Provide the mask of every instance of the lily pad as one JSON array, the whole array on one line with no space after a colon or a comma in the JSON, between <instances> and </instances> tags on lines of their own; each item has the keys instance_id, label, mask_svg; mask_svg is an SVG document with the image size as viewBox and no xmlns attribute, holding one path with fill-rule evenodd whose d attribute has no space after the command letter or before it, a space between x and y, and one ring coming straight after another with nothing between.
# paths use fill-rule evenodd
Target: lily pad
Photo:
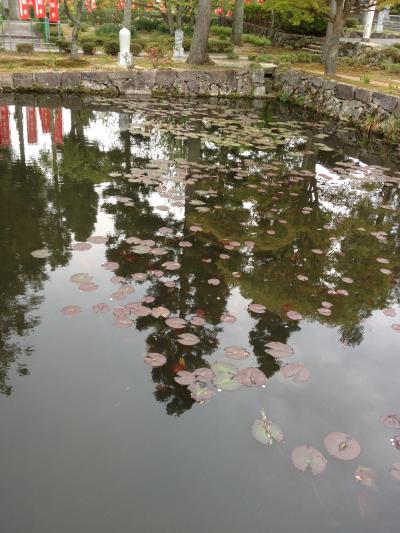
<instances>
[{"instance_id":1,"label":"lily pad","mask_svg":"<svg viewBox=\"0 0 400 533\"><path fill-rule=\"evenodd\" d=\"M306 445L302 445L295 448L290 456L295 467L304 472L309 468L313 475L318 475L324 472L326 468L327 464L327 460L321 452L315 448L311 446Z\"/></svg>"},{"instance_id":2,"label":"lily pad","mask_svg":"<svg viewBox=\"0 0 400 533\"><path fill-rule=\"evenodd\" d=\"M144 362L150 366L154 367L158 367L162 366L166 363L167 359L164 355L155 352L151 352L151 353L146 354L144 358Z\"/></svg>"},{"instance_id":3,"label":"lily pad","mask_svg":"<svg viewBox=\"0 0 400 533\"><path fill-rule=\"evenodd\" d=\"M283 442L283 433L281 429L278 425L271 421L262 419L257 419L252 423L251 431L255 439L259 442L263 444L268 446L272 445L274 441L279 442Z\"/></svg>"},{"instance_id":4,"label":"lily pad","mask_svg":"<svg viewBox=\"0 0 400 533\"><path fill-rule=\"evenodd\" d=\"M357 440L344 433L340 432L332 432L327 435L324 440L324 444L327 451L333 456L339 459L344 460L352 460L358 457L361 451L361 447Z\"/></svg>"}]
</instances>

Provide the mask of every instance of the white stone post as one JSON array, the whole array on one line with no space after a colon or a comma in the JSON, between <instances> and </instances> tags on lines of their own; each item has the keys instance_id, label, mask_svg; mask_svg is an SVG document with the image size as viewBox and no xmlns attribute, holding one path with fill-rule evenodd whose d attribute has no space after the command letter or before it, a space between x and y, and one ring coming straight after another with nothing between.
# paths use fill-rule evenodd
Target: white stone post
<instances>
[{"instance_id":1,"label":"white stone post","mask_svg":"<svg viewBox=\"0 0 400 533\"><path fill-rule=\"evenodd\" d=\"M375 12L376 6L376 4L373 4L366 13L364 31L363 36L361 40L364 42L369 41L371 36L372 29Z\"/></svg>"},{"instance_id":2,"label":"white stone post","mask_svg":"<svg viewBox=\"0 0 400 533\"><path fill-rule=\"evenodd\" d=\"M123 27L119 33L119 41L120 51L118 55L118 65L126 68L131 66L133 62L132 57L130 50L131 37L131 33L128 29Z\"/></svg>"}]
</instances>

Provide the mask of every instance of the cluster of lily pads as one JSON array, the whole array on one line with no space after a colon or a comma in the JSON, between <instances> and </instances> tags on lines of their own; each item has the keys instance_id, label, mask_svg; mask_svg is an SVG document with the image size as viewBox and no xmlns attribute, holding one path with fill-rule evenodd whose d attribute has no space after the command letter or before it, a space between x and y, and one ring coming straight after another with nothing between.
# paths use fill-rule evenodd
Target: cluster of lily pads
<instances>
[{"instance_id":1,"label":"cluster of lily pads","mask_svg":"<svg viewBox=\"0 0 400 533\"><path fill-rule=\"evenodd\" d=\"M313 176L315 172L291 169L284 177L280 173L280 162L266 157L267 150L281 146L295 147L293 168L299 157L315 152L299 148L299 125L293 124L291 128L279 123L270 128L268 135L260 136L260 130L254 123L255 115L250 113L239 122L233 111L221 111L219 117L212 113L202 118L202 129L198 128L198 117L194 117L178 105L175 114L186 119L184 123L165 120L165 109L152 109L148 118L131 127L131 133L145 139L153 136L155 120L160 120L157 127L158 132L171 134L178 140L196 139L213 147L239 147L244 145L255 154L261 151L261 156L233 158L223 166L217 162L205 164L171 160L152 162L126 172L111 172L110 177L128 182L134 187L148 187L167 200L170 205L161 204L153 208L163 214L174 208L184 208L187 202L195 216L187 234L177 232L167 225L159 228L155 235L127 236L123 239L132 255L149 257L149 268L144 272L135 272L129 276L116 275L121 265L116 261L105 261L101 267L113 273L110 281L118 287L109 297L110 302L98 302L91 308L94 314L112 314L115 327L124 328L134 327L138 318L148 317L161 322L167 331L172 331L174 342L188 349L201 343L200 331L207 323L206 318L195 313L185 316L173 316L170 310L150 294L137 301L119 304L135 292L135 284L149 281L162 284L171 291L179 288L179 280L172 277L181 269L180 256L194 245L200 236L206 242L212 240L203 226L201 218L223 211L221 193L215 185L209 187L206 181L230 174L233 189L239 182L243 188L254 189L261 194L266 194L273 187L288 185L288 196L294 200L300 194L289 188ZM251 366L240 368L230 361L216 360L208 367L180 370L176 373L175 382L188 389L191 397L197 404L204 404L221 391L233 391L243 387L266 388L268 378L261 369ZM256 238L261 234L272 242L288 223L278 203L284 192L278 191L272 198L275 203L268 214L270 224L256 235L244 234L241 240L224 235L217 244L219 248L218 259L225 264L233 278L240 279L244 271L229 270L229 262L233 254L241 254L248 258L249 265L258 251ZM292 346L270 338L265 344L265 353L273 357L279 366L281 376L298 384L307 382L311 377L311 372L303 362L286 362L296 353ZM388 175L382 168L364 168L354 161L336 163L332 170L341 178L368 184L378 179L390 186L399 186L400 177ZM361 454L361 446L355 438L342 432L330 432L323 440L324 448L332 457L343 460L355 460ZM292 452L291 458L295 467L304 472L308 469L315 475L325 472L328 462L323 453L312 445L298 445ZM325 286L317 311L326 321L334 314L335 306L329 299L349 296L354 280L345 271L339 274L339 281L347 286ZM254 421L251 430L258 442L268 445L283 442L283 431L262 412L261 417ZM89 273L76 273L70 279L81 292L92 292L99 288ZM374 488L376 484L376 473L372 468L359 465L354 474L355 478L367 487ZM169 354L149 350L144 356L143 362L154 369L167 364ZM228 360L246 360L251 354L245 347L233 345L223 347L224 355ZM106 244L109 237L94 235L85 242L78 242L72 245L72 251L83 252L90 250L93 244ZM135 207L134 199L125 194L115 196L116 205L123 210ZM382 276L393 277L393 271L387 267L391 260L376 256L375 260ZM246 309L253 317L267 312L267 306L252 300ZM396 415L382 416L382 422L388 427L400 429L400 417ZM238 319L228 308L220 316L220 324L234 324ZM68 316L77 315L83 311L81 306L73 304L62 308L61 313ZM286 320L298 322L304 319L297 309L289 308L285 312ZM211 273L207 280L210 293L224 281ZM380 243L387 243L388 233L382 230L368 232ZM52 254L48 247L31 252L33 257L45 259ZM179 188L182 184L200 188L194 189L190 198L183 197ZM326 256L333 251L310 246L310 252L316 256ZM390 472L393 478L400 481L400 463L393 463ZM309 278L300 267L296 276L301 285L308 283ZM313 214L314 207L303 205L299 213L306 218ZM329 242L332 249L337 248L344 254L335 235L330 233ZM396 316L396 310L391 306L382 310L385 316L392 318ZM321 231L334 231L333 224L321 224ZM316 143L319 150L329 152L332 148L322 143ZM380 203L378 207L388 211L395 210L391 205ZM203 265L211 265L212 259L205 255L202 259ZM366 228L359 226L356 231L360 234L366 233ZM392 329L400 332L400 324L392 323ZM400 447L400 437L394 437L393 444ZM326 135L319 133L315 138L324 139Z\"/></svg>"}]
</instances>

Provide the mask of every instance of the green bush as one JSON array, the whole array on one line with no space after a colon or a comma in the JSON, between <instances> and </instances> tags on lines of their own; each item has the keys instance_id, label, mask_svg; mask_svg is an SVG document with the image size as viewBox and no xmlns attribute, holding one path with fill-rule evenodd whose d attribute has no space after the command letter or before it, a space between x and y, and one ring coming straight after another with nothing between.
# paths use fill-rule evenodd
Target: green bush
<instances>
[{"instance_id":1,"label":"green bush","mask_svg":"<svg viewBox=\"0 0 400 533\"><path fill-rule=\"evenodd\" d=\"M65 39L57 39L56 41L56 45L58 46L60 50L64 51L66 53L70 53L71 51L71 43Z\"/></svg>"},{"instance_id":2,"label":"green bush","mask_svg":"<svg viewBox=\"0 0 400 533\"><path fill-rule=\"evenodd\" d=\"M220 37L226 36L226 37L230 36L231 32L231 28L224 26L211 25L210 30L211 33Z\"/></svg>"},{"instance_id":3,"label":"green bush","mask_svg":"<svg viewBox=\"0 0 400 533\"><path fill-rule=\"evenodd\" d=\"M96 46L95 42L91 41L86 41L82 43L82 49L84 54L87 55L94 55L96 50Z\"/></svg>"},{"instance_id":4,"label":"green bush","mask_svg":"<svg viewBox=\"0 0 400 533\"><path fill-rule=\"evenodd\" d=\"M240 56L233 50L227 54L227 58L231 60L238 60Z\"/></svg>"},{"instance_id":5,"label":"green bush","mask_svg":"<svg viewBox=\"0 0 400 533\"><path fill-rule=\"evenodd\" d=\"M213 39L209 39L208 42L208 52L211 53L223 53L228 54L233 51L233 46L230 42L226 42L218 40Z\"/></svg>"},{"instance_id":6,"label":"green bush","mask_svg":"<svg viewBox=\"0 0 400 533\"><path fill-rule=\"evenodd\" d=\"M400 62L400 49L396 47L391 46L385 48L380 51L380 56L383 58L389 59L393 61L394 62Z\"/></svg>"},{"instance_id":7,"label":"green bush","mask_svg":"<svg viewBox=\"0 0 400 533\"><path fill-rule=\"evenodd\" d=\"M346 28L352 28L356 29L359 23L360 22L356 19L354 18L350 18L346 20L345 25Z\"/></svg>"},{"instance_id":8,"label":"green bush","mask_svg":"<svg viewBox=\"0 0 400 533\"><path fill-rule=\"evenodd\" d=\"M312 53L303 51L299 51L296 55L297 55L297 61L295 62L304 63L310 63L319 62L321 61L321 57L317 54Z\"/></svg>"},{"instance_id":9,"label":"green bush","mask_svg":"<svg viewBox=\"0 0 400 533\"><path fill-rule=\"evenodd\" d=\"M33 53L33 45L29 43L18 43L16 46L16 50L18 53L25 54L29 54Z\"/></svg>"},{"instance_id":10,"label":"green bush","mask_svg":"<svg viewBox=\"0 0 400 533\"><path fill-rule=\"evenodd\" d=\"M165 33L169 32L168 28L162 19L154 17L143 16L136 18L134 24L136 30L141 31L145 31L149 32L154 31L159 31Z\"/></svg>"},{"instance_id":11,"label":"green bush","mask_svg":"<svg viewBox=\"0 0 400 533\"><path fill-rule=\"evenodd\" d=\"M121 28L121 25L113 22L109 22L103 24L96 28L95 33L96 36L116 36L118 35Z\"/></svg>"},{"instance_id":12,"label":"green bush","mask_svg":"<svg viewBox=\"0 0 400 533\"><path fill-rule=\"evenodd\" d=\"M117 40L110 40L112 39L105 41L103 45L104 52L109 55L116 56L118 55L119 51L119 41Z\"/></svg>"},{"instance_id":13,"label":"green bush","mask_svg":"<svg viewBox=\"0 0 400 533\"><path fill-rule=\"evenodd\" d=\"M391 61L384 61L383 63L382 61L381 68L382 68L388 72L393 73L400 73L400 63L395 63Z\"/></svg>"},{"instance_id":14,"label":"green bush","mask_svg":"<svg viewBox=\"0 0 400 533\"><path fill-rule=\"evenodd\" d=\"M83 34L84 33L88 31L90 26L89 25L89 24L85 22L81 22L80 30Z\"/></svg>"},{"instance_id":15,"label":"green bush","mask_svg":"<svg viewBox=\"0 0 400 533\"><path fill-rule=\"evenodd\" d=\"M269 38L262 36L251 34L243 34L242 39L244 43L247 43L252 44L256 46L264 47L271 46L271 41Z\"/></svg>"},{"instance_id":16,"label":"green bush","mask_svg":"<svg viewBox=\"0 0 400 533\"><path fill-rule=\"evenodd\" d=\"M134 41L132 41L130 46L130 50L133 56L138 56L143 49L142 44L138 42Z\"/></svg>"}]
</instances>

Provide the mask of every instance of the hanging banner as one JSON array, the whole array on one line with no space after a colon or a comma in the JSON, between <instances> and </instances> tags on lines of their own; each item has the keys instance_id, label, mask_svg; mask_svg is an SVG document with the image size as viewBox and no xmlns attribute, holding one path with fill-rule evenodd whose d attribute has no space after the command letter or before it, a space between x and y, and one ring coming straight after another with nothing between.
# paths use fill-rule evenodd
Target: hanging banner
<instances>
[{"instance_id":1,"label":"hanging banner","mask_svg":"<svg viewBox=\"0 0 400 533\"><path fill-rule=\"evenodd\" d=\"M45 135L45 133L50 133L51 129L50 126L51 116L50 109L48 108L39 108L39 113L42 131Z\"/></svg>"},{"instance_id":2,"label":"hanging banner","mask_svg":"<svg viewBox=\"0 0 400 533\"><path fill-rule=\"evenodd\" d=\"M49 22L52 23L54 23L59 21L58 4L58 0L50 0L49 18Z\"/></svg>"},{"instance_id":3,"label":"hanging banner","mask_svg":"<svg viewBox=\"0 0 400 533\"><path fill-rule=\"evenodd\" d=\"M27 134L28 144L37 144L37 129L36 112L36 108L30 106L26 108L27 131Z\"/></svg>"},{"instance_id":4,"label":"hanging banner","mask_svg":"<svg viewBox=\"0 0 400 533\"><path fill-rule=\"evenodd\" d=\"M0 109L0 147L5 147L10 146L10 132L9 115L9 111L8 106L1 106Z\"/></svg>"},{"instance_id":5,"label":"hanging banner","mask_svg":"<svg viewBox=\"0 0 400 533\"><path fill-rule=\"evenodd\" d=\"M30 18L29 8L27 0L19 0L19 18L22 20L26 20Z\"/></svg>"},{"instance_id":6,"label":"hanging banner","mask_svg":"<svg viewBox=\"0 0 400 533\"><path fill-rule=\"evenodd\" d=\"M63 125L62 112L62 108L58 108L55 112L54 127L54 143L57 144L62 144L63 140Z\"/></svg>"},{"instance_id":7,"label":"hanging banner","mask_svg":"<svg viewBox=\"0 0 400 533\"><path fill-rule=\"evenodd\" d=\"M33 0L33 5L34 9L35 17L41 19L39 18L44 18L46 14L45 0Z\"/></svg>"}]
</instances>

